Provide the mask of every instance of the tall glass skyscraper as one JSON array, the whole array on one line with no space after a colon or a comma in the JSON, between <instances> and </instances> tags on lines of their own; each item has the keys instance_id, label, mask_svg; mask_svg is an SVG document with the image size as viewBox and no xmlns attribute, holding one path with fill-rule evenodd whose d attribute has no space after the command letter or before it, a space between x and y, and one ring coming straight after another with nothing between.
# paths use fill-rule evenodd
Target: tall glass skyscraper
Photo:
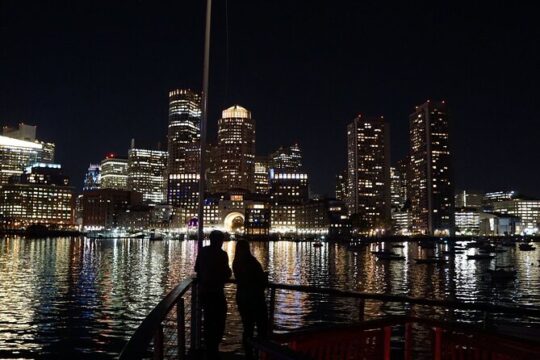
<instances>
[{"instance_id":1,"label":"tall glass skyscraper","mask_svg":"<svg viewBox=\"0 0 540 360\"><path fill-rule=\"evenodd\" d=\"M366 117L359 115L347 127L348 147L348 184L347 205L349 214L357 216L360 230L366 233L379 233L390 228L390 187L389 130L388 125L382 117Z\"/></svg>"},{"instance_id":2,"label":"tall glass skyscraper","mask_svg":"<svg viewBox=\"0 0 540 360\"><path fill-rule=\"evenodd\" d=\"M200 148L201 96L191 90L181 89L169 91L169 114L168 137L168 154L167 175L168 179L167 202L172 205L183 208L191 217L197 213L198 195Z\"/></svg>"},{"instance_id":3,"label":"tall glass skyscraper","mask_svg":"<svg viewBox=\"0 0 540 360\"><path fill-rule=\"evenodd\" d=\"M127 184L128 190L135 191L141 193L144 202L155 204L160 204L165 202L165 195L166 183L165 178L167 159L167 152L163 151L135 148L131 148L128 152L128 173Z\"/></svg>"},{"instance_id":4,"label":"tall glass skyscraper","mask_svg":"<svg viewBox=\"0 0 540 360\"><path fill-rule=\"evenodd\" d=\"M449 129L447 107L445 101L435 102L429 101L415 108L415 112L409 116L410 124L410 164L409 168L410 174L408 185L408 195L411 201L412 221L412 231L417 234L440 235L449 235L453 233L454 223L454 192L449 143Z\"/></svg>"}]
</instances>

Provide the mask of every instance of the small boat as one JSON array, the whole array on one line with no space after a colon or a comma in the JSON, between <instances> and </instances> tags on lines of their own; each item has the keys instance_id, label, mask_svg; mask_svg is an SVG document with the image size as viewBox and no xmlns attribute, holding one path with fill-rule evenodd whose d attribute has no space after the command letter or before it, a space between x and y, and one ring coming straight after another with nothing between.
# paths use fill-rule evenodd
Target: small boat
<instances>
[{"instance_id":1,"label":"small boat","mask_svg":"<svg viewBox=\"0 0 540 360\"><path fill-rule=\"evenodd\" d=\"M402 244L396 244L391 246L393 248L403 248L406 246Z\"/></svg>"},{"instance_id":2,"label":"small boat","mask_svg":"<svg viewBox=\"0 0 540 360\"><path fill-rule=\"evenodd\" d=\"M432 241L426 240L421 240L423 241L419 241L418 244L419 246L425 249L434 249L436 247L436 243Z\"/></svg>"},{"instance_id":3,"label":"small boat","mask_svg":"<svg viewBox=\"0 0 540 360\"><path fill-rule=\"evenodd\" d=\"M507 250L501 248L497 248L497 247L492 251L495 253L505 253Z\"/></svg>"},{"instance_id":4,"label":"small boat","mask_svg":"<svg viewBox=\"0 0 540 360\"><path fill-rule=\"evenodd\" d=\"M415 260L417 264L443 264L447 263L447 260L443 258L437 257L430 257L426 258L418 258L413 260Z\"/></svg>"},{"instance_id":5,"label":"small boat","mask_svg":"<svg viewBox=\"0 0 540 360\"><path fill-rule=\"evenodd\" d=\"M446 250L442 252L444 255L448 255L463 254L464 252L464 250L460 249L452 249L450 250Z\"/></svg>"},{"instance_id":6,"label":"small boat","mask_svg":"<svg viewBox=\"0 0 540 360\"><path fill-rule=\"evenodd\" d=\"M382 252L376 255L379 260L403 260L406 258L403 256L399 255L395 253L389 252Z\"/></svg>"},{"instance_id":7,"label":"small boat","mask_svg":"<svg viewBox=\"0 0 540 360\"><path fill-rule=\"evenodd\" d=\"M507 270L503 268L498 268L494 269L488 269L488 273L489 273L493 282L504 282L509 281L515 279L517 272L516 270Z\"/></svg>"},{"instance_id":8,"label":"small boat","mask_svg":"<svg viewBox=\"0 0 540 360\"><path fill-rule=\"evenodd\" d=\"M513 247L515 246L515 242L514 242L510 240L504 240L503 242L502 240L501 246L506 247Z\"/></svg>"},{"instance_id":9,"label":"small boat","mask_svg":"<svg viewBox=\"0 0 540 360\"><path fill-rule=\"evenodd\" d=\"M536 247L529 243L521 243L523 244L519 244L519 249L522 251L532 251L536 250Z\"/></svg>"},{"instance_id":10,"label":"small boat","mask_svg":"<svg viewBox=\"0 0 540 360\"><path fill-rule=\"evenodd\" d=\"M317 241L313 243L313 247L318 248L322 247L324 245L319 241Z\"/></svg>"},{"instance_id":11,"label":"small boat","mask_svg":"<svg viewBox=\"0 0 540 360\"><path fill-rule=\"evenodd\" d=\"M150 235L149 240L152 241L160 241L164 240L164 237L162 235L154 233L153 231L151 234L150 232Z\"/></svg>"},{"instance_id":12,"label":"small boat","mask_svg":"<svg viewBox=\"0 0 540 360\"><path fill-rule=\"evenodd\" d=\"M472 255L467 255L467 259L470 260L490 260L494 258L496 256L489 254L476 254Z\"/></svg>"}]
</instances>

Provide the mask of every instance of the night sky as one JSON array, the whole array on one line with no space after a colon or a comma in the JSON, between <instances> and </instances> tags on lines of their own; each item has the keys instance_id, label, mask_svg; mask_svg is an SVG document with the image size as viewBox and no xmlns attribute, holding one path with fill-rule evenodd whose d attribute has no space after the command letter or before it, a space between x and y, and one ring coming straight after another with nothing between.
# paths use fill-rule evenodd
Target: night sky
<instances>
[{"instance_id":1,"label":"night sky","mask_svg":"<svg viewBox=\"0 0 540 360\"><path fill-rule=\"evenodd\" d=\"M519 4L486 2L482 5L471 2L451 8L434 2L422 7L403 2L398 6L381 6L378 1L330 1L320 2L284 0L264 1L214 0L214 14L210 96L209 138L214 140L217 120L223 108L237 103L251 110L257 124L257 154L263 154L298 140L304 152L304 160L314 192L333 194L335 174L346 166L346 126L357 114L382 115L391 123L392 163L405 156L408 150L408 116L416 106L428 99L445 99L449 104L457 188L484 190L515 189L527 194L540 197L538 153L539 126L539 27L536 12ZM99 162L108 151L126 155L131 137L142 147L165 142L167 122L167 91L173 87L201 90L205 1L15 1L0 0L0 125L23 123L38 125L38 138L57 143L57 157L76 186L81 187L84 173L90 162Z\"/></svg>"}]
</instances>

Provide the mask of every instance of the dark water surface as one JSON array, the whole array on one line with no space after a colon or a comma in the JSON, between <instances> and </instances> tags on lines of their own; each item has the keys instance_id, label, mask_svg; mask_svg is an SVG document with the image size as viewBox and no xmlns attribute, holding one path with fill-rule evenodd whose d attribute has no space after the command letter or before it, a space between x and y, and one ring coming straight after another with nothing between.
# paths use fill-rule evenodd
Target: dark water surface
<instances>
[{"instance_id":1,"label":"dark water surface","mask_svg":"<svg viewBox=\"0 0 540 360\"><path fill-rule=\"evenodd\" d=\"M16 237L0 238L0 358L114 358L143 318L170 289L192 273L197 242L191 241L105 240L74 238L37 239L27 240ZM406 244L405 249L395 249L406 256L406 261L378 262L368 249L357 253L350 252L342 245L326 244L321 248L314 248L311 243L273 242L251 244L254 254L269 272L271 281L292 284L300 284L441 299L458 299L464 301L486 301L509 305L530 305L540 307L540 269L538 265L540 251L522 252L515 248L498 255L497 265L515 264L518 273L516 281L494 287L484 271L495 262L467 261L466 254L458 255L447 265L416 265L413 259L425 255L415 244ZM355 317L355 304L346 300L331 300L325 297L301 293L279 292L277 296L277 327L293 328L325 321L345 321ZM227 335L224 348L230 350L238 348L240 326L234 302L230 299ZM367 314L389 313L400 309L367 303ZM234 242L227 242L224 246L232 262L234 254ZM232 299L234 288L227 291Z\"/></svg>"}]
</instances>

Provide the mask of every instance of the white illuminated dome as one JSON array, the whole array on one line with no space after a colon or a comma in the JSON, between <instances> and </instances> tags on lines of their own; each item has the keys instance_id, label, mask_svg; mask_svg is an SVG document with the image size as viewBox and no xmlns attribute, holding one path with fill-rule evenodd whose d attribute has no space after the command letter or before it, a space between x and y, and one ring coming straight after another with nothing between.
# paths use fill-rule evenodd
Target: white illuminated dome
<instances>
[{"instance_id":1,"label":"white illuminated dome","mask_svg":"<svg viewBox=\"0 0 540 360\"><path fill-rule=\"evenodd\" d=\"M222 114L222 118L224 119L229 118L251 118L251 114L248 110L243 107L238 105L233 105L235 106L230 107L227 109L223 110Z\"/></svg>"}]
</instances>

